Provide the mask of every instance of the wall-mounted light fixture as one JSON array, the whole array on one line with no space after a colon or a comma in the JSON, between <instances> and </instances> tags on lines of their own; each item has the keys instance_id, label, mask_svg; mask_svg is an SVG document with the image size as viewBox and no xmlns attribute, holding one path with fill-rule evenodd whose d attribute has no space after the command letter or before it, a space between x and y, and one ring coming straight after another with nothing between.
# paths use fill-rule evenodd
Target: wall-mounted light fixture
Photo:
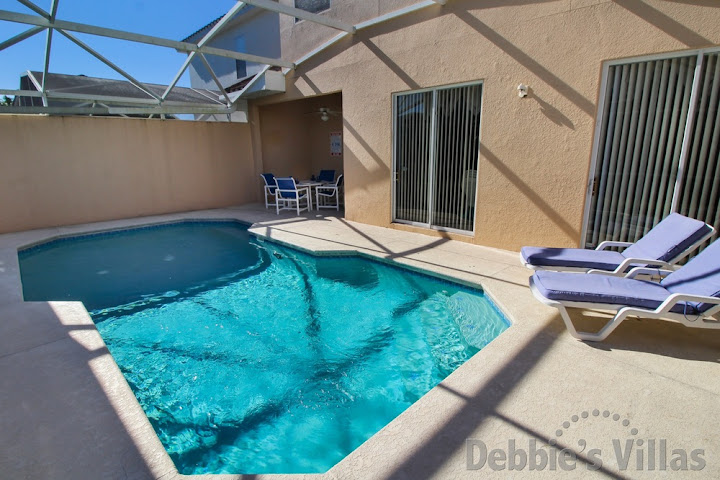
<instances>
[{"instance_id":1,"label":"wall-mounted light fixture","mask_svg":"<svg viewBox=\"0 0 720 480\"><path fill-rule=\"evenodd\" d=\"M519 97L522 98L526 97L528 94L528 89L529 87L527 85L520 83L517 88Z\"/></svg>"}]
</instances>

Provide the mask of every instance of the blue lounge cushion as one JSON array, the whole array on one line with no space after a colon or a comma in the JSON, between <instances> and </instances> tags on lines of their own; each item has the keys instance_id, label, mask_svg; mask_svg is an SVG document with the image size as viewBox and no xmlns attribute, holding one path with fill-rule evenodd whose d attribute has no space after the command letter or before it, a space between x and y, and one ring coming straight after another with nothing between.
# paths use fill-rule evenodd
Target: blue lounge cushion
<instances>
[{"instance_id":1,"label":"blue lounge cushion","mask_svg":"<svg viewBox=\"0 0 720 480\"><path fill-rule=\"evenodd\" d=\"M530 281L545 298L560 302L572 302L630 306L651 309L655 309L670 296L671 292L661 285L653 282L602 275L546 271L538 271L533 276ZM680 303L671 310L676 313L695 313L695 309Z\"/></svg>"},{"instance_id":2,"label":"blue lounge cushion","mask_svg":"<svg viewBox=\"0 0 720 480\"><path fill-rule=\"evenodd\" d=\"M660 284L672 293L681 293L705 296L720 297L720 241L715 241L685 265L665 278ZM707 303L692 303L698 311L702 312L715 305Z\"/></svg>"},{"instance_id":3,"label":"blue lounge cushion","mask_svg":"<svg viewBox=\"0 0 720 480\"><path fill-rule=\"evenodd\" d=\"M711 227L703 222L673 212L664 219L639 240L620 253L607 250L596 250L569 248L524 247L521 251L524 261L529 264L540 267L570 267L590 269L615 270L626 258L641 258L669 262L674 260L685 251L712 231ZM636 263L632 266L641 266Z\"/></svg>"},{"instance_id":4,"label":"blue lounge cushion","mask_svg":"<svg viewBox=\"0 0 720 480\"><path fill-rule=\"evenodd\" d=\"M711 227L704 222L675 213L671 213L634 244L623 251L623 256L627 258L639 258L656 259L664 261L671 261L706 235L711 232Z\"/></svg>"},{"instance_id":5,"label":"blue lounge cushion","mask_svg":"<svg viewBox=\"0 0 720 480\"><path fill-rule=\"evenodd\" d=\"M523 247L521 250L522 257L525 263L537 266L560 267L570 267L590 269L592 268L606 270L613 270L619 266L625 258L622 254L608 250L594 250L574 248Z\"/></svg>"}]
</instances>

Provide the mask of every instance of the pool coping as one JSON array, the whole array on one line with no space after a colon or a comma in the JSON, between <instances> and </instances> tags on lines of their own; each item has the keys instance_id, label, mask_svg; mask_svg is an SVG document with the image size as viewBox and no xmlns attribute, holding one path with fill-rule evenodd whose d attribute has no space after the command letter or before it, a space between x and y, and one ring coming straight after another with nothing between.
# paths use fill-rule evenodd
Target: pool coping
<instances>
[{"instance_id":1,"label":"pool coping","mask_svg":"<svg viewBox=\"0 0 720 480\"><path fill-rule=\"evenodd\" d=\"M493 302L493 306L501 313L508 326L500 335L511 329L514 322L485 288L479 283L456 277L411 264L405 264L365 251L353 248L341 249L315 249L290 241L273 238L258 230L253 230L257 223L245 219L240 215L217 216L199 212L192 212L107 222L102 222L49 229L21 232L35 238L29 241L21 241L13 247L18 254L38 248L54 242L79 238L98 237L126 231L159 228L175 224L190 223L237 223L247 227L249 234L256 238L292 248L311 255L326 257L359 257L415 272L482 291ZM154 454L165 458L162 463L168 463L173 467L162 478L168 474L182 478L202 479L206 478L217 479L229 475L233 478L242 478L243 474L217 474L183 475L178 472L162 444L159 449L153 447ZM325 478L340 466L351 453L325 473L317 474L272 474L272 478L298 479L303 478ZM144 429L150 428L156 438L157 436L133 393L132 398L122 398L123 409L135 409L135 415L141 412L147 423ZM52 301L58 314L62 315L65 305L70 304L74 311L79 305L90 318L81 302ZM104 374L117 376L116 381L127 382L116 363L113 371ZM432 389L414 403L420 402L436 388ZM384 427L394 423L399 419L403 412ZM225 210L221 209L212 211L213 215ZM373 435L362 444L372 442ZM259 479L267 475L258 474Z\"/></svg>"},{"instance_id":2,"label":"pool coping","mask_svg":"<svg viewBox=\"0 0 720 480\"><path fill-rule=\"evenodd\" d=\"M17 245L16 249L18 255L65 240L82 239L107 236L124 232L148 230L170 226L192 223L205 224L222 223L243 225L248 228L248 233L254 238L291 248L316 257L350 257L363 258L394 267L474 289L488 296L494 309L498 311L507 326L500 335L512 327L513 322L485 289L481 284L434 271L411 264L406 265L368 252L350 248L342 250L334 250L314 249L291 242L270 237L259 231L253 231L254 223L236 217L218 218L207 218L202 215L145 222L146 218L138 219L139 223L95 229L92 224L87 224L88 229L72 232L51 234L30 242ZM311 476L324 477L332 470L342 463L342 460L327 472L318 474L271 474L274 479L279 475L291 479ZM209 474L185 475L178 472L173 463L172 474L195 479L201 479L207 477L215 479L228 474ZM144 414L142 407L133 393L133 410L139 409ZM51 301L61 309L63 304L70 303L75 307L78 302ZM167 456L167 460L172 461L163 446L161 455ZM435 388L434 387L414 403L419 402ZM124 376L115 363L117 371L124 381ZM402 413L386 424L386 426L392 424ZM363 444L371 441L371 435ZM257 474L261 479L263 474ZM152 427L148 418L147 423ZM498 337L494 337L491 343ZM246 474L236 474L241 476Z\"/></svg>"},{"instance_id":3,"label":"pool coping","mask_svg":"<svg viewBox=\"0 0 720 480\"><path fill-rule=\"evenodd\" d=\"M11 268L5 273L16 274L14 289L21 288L17 265L8 264L8 254L14 251L16 263L18 247L27 248L55 239L71 237L79 234L109 233L130 228L159 226L185 221L237 221L248 225L250 234L316 255L356 255L438 277L483 290L512 325L443 381L324 474L296 475L251 475L252 478L292 479L389 477L405 475L424 463L430 462L435 476L444 477L468 473L463 447L456 438L449 452L437 442L429 425L451 424L458 410L468 417L477 415L462 407L473 399L473 388L498 381L495 374L525 350L529 342L546 353L555 349L562 350L562 361L600 361L611 356L568 338L552 310L535 302L527 286L528 271L519 265L517 253L453 242L451 247L489 258L485 263L474 261L473 267L454 272L451 266L442 265L444 256L458 262L443 249L448 243L438 243L437 238L383 228L390 240L386 244L419 242L420 247L406 249L410 253L395 257L358 237L356 248L348 248L346 244L302 232L309 226L296 223L316 220L312 218L299 219L291 215L271 216L255 206L182 213L0 235L0 259ZM244 478L244 475L182 475L178 473L112 357L106 354L98 360L104 364L93 373L103 385L109 400L138 449L140 455L154 478L202 478L215 479ZM93 327L96 339L91 333L76 334L72 339L97 346L99 334L79 302L47 302L62 323L64 317ZM497 409L502 405L478 399L477 408L483 419L472 432L457 428L467 439L471 433L487 435L497 442L507 437L507 427L488 431L484 423L497 423L482 410L489 404ZM612 359L612 368L633 359L637 377L643 380L648 368L644 358L625 357ZM504 398L515 409L529 408L535 423L544 424L548 412L536 412L538 406L528 406L511 398ZM22 302L22 298L2 290L0 294L0 307L44 302ZM381 228L341 221L352 229L363 230L361 237ZM701 392L705 401L715 401L720 397L715 390ZM688 381L690 389L698 395L697 382ZM552 432L554 428L541 426L540 430ZM422 244L432 245L428 254ZM626 394L619 396L628 401L632 399ZM683 377L682 368L676 376Z\"/></svg>"}]
</instances>

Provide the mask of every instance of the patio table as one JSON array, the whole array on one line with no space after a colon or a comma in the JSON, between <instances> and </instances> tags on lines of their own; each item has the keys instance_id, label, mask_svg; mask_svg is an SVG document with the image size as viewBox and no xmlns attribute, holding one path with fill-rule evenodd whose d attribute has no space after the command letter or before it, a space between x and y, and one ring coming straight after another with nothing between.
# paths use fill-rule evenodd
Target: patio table
<instances>
[{"instance_id":1,"label":"patio table","mask_svg":"<svg viewBox=\"0 0 720 480\"><path fill-rule=\"evenodd\" d=\"M309 210L313 210L313 189L317 187L325 184L327 182L322 182L310 180L302 180L296 183L298 188L307 188L309 196Z\"/></svg>"}]
</instances>

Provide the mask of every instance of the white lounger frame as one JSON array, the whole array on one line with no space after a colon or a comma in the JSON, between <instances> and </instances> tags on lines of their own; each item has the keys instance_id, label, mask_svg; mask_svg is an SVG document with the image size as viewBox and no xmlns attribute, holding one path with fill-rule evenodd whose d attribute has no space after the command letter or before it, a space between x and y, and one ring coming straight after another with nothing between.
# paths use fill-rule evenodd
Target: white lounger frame
<instances>
[{"instance_id":1,"label":"white lounger frame","mask_svg":"<svg viewBox=\"0 0 720 480\"><path fill-rule=\"evenodd\" d=\"M538 271L545 270L600 274L622 277L627 274L626 270L633 264L639 264L656 267L665 270L674 270L678 268L675 264L683 259L698 248L701 244L710 238L715 232L715 228L709 225L710 229L709 232L678 255L669 262L664 261L639 258L626 258L614 271L607 270L576 267L548 266L533 265L526 262L520 252L520 258L525 267ZM607 241L603 241L593 250L605 250L609 248L616 247L626 248L635 244L631 242Z\"/></svg>"},{"instance_id":2,"label":"white lounger frame","mask_svg":"<svg viewBox=\"0 0 720 480\"><path fill-rule=\"evenodd\" d=\"M720 311L720 298L678 293L671 294L665 301L654 310L623 305L580 302L562 302L548 299L538 291L531 277L530 288L535 297L541 302L558 310L570 334L577 339L585 341L603 341L628 317L634 317L673 320L689 327L702 328L720 329L720 321L712 316ZM616 311L615 317L596 333L578 331L572 322L566 308L574 308ZM684 301L714 304L714 306L699 314L680 314L669 311L677 304ZM632 278L639 275L655 275L659 273L657 269L637 267L627 274L625 278ZM673 272L669 271L661 271L666 275Z\"/></svg>"}]
</instances>

